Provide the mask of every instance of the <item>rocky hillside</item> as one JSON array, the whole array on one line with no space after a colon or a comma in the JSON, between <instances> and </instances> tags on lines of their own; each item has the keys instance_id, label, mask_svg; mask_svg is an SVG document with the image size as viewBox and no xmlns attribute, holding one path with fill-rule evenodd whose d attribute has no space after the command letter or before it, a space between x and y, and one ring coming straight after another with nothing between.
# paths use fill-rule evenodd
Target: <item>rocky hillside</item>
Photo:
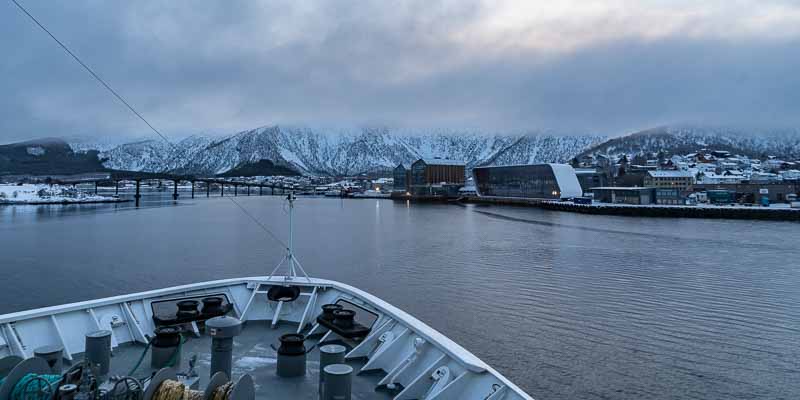
<instances>
[{"instance_id":1,"label":"rocky hillside","mask_svg":"<svg viewBox=\"0 0 800 400\"><path fill-rule=\"evenodd\" d=\"M63 140L55 138L46 138L12 144L0 145L0 175L35 174L67 174L104 171L104 167L99 160L97 151L74 152L68 143Z\"/></svg>"}]
</instances>

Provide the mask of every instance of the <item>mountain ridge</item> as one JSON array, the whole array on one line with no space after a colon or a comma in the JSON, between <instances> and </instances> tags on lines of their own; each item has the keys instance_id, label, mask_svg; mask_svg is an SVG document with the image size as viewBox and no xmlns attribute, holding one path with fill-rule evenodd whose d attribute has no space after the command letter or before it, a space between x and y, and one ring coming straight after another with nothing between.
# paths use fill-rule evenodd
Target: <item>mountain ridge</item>
<instances>
[{"instance_id":1,"label":"mountain ridge","mask_svg":"<svg viewBox=\"0 0 800 400\"><path fill-rule=\"evenodd\" d=\"M350 176L366 173L388 174L399 163L409 164L419 158L438 157L461 160L470 168L485 165L503 165L570 161L584 156L601 154L611 156L665 153L670 154L685 154L707 148L758 158L769 156L800 160L800 134L797 130L753 131L739 129L680 126L658 127L619 137L608 138L597 135L555 135L537 132L515 133L451 129L393 129L382 127L351 129L332 129L271 125L243 131L222 137L191 135L172 144L156 139L124 141L100 137L95 145L85 138L73 142L69 139L47 138L0 146L5 152L0 158L4 173L57 173L65 171L84 172L103 170L118 170L212 176L229 175L238 171L295 172L307 175Z\"/></svg>"},{"instance_id":2,"label":"mountain ridge","mask_svg":"<svg viewBox=\"0 0 800 400\"><path fill-rule=\"evenodd\" d=\"M274 125L243 131L218 139L192 135L172 145L154 139L124 144L99 153L107 168L151 172L165 171L211 175L223 174L240 166L268 160L278 166L287 167L308 175L322 175L343 176L389 171L400 163L410 163L422 157L439 157L463 160L468 167L491 164L512 159L516 162L566 162L577 152L602 141L604 137L580 135L559 136L534 133L510 135L458 130L394 130L387 128L367 128L345 131L328 131L303 127L280 126Z\"/></svg>"},{"instance_id":3,"label":"mountain ridge","mask_svg":"<svg viewBox=\"0 0 800 400\"><path fill-rule=\"evenodd\" d=\"M655 154L662 152L669 154L686 154L704 149L723 150L735 154L764 159L768 156L791 159L800 159L800 131L793 129L769 130L747 130L738 128L682 126L663 126L640 131L624 136L613 138L584 150L577 154L577 158L592 155L625 155L629 157L638 155Z\"/></svg>"}]
</instances>

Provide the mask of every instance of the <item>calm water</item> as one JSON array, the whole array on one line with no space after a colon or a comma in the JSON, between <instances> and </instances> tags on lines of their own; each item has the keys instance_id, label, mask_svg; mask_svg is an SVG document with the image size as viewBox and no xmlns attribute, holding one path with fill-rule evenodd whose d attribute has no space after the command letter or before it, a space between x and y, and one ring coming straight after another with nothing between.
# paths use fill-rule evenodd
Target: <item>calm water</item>
<instances>
[{"instance_id":1,"label":"calm water","mask_svg":"<svg viewBox=\"0 0 800 400\"><path fill-rule=\"evenodd\" d=\"M538 399L794 399L800 396L800 223L651 219L592 216L518 208L442 205L408 205L384 200L302 199L297 203L298 256L310 275L338 280L363 288L406 310L451 337L502 372ZM183 202L177 207L150 197L140 210L130 206L0 207L0 266L1 274L0 313L198 281L269 273L282 256L282 250L226 197ZM280 197L239 197L235 200L284 238L286 217Z\"/></svg>"}]
</instances>

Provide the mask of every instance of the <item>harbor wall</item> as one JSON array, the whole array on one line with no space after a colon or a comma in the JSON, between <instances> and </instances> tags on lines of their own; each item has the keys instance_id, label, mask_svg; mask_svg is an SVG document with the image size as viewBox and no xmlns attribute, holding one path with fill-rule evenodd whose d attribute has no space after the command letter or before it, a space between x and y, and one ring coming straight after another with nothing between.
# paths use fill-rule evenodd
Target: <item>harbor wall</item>
<instances>
[{"instance_id":1,"label":"harbor wall","mask_svg":"<svg viewBox=\"0 0 800 400\"><path fill-rule=\"evenodd\" d=\"M737 206L733 207L717 206L668 206L648 205L642 206L606 204L577 204L570 202L562 202L539 199L509 198L466 197L460 200L466 203L476 203L535 207L548 210L580 213L585 214L639 217L696 218L727 219L775 220L784 221L800 221L800 209L784 208L770 208L754 206L750 207Z\"/></svg>"}]
</instances>

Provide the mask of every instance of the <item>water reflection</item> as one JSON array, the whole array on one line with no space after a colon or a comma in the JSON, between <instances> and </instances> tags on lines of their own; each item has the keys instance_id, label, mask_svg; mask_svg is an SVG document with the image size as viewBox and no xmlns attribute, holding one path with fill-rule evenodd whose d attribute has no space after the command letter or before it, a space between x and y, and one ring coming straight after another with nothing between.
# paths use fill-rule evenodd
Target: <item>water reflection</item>
<instances>
[{"instance_id":1,"label":"water reflection","mask_svg":"<svg viewBox=\"0 0 800 400\"><path fill-rule=\"evenodd\" d=\"M409 204L405 201L299 198L296 208L296 252L308 274L343 281L371 292L408 311L459 342L511 378L538 399L600 398L631 399L703 398L708 399L793 398L800 396L800 367L800 297L797 259L800 255L797 223L710 220L642 219L572 214L523 208ZM137 211L128 205L51 207L26 209L0 208L0 259L6 284L0 296L0 312L60 303L198 281L269 273L285 251L227 199L214 198L174 203L167 197ZM280 237L286 236L286 216L282 197L239 196L235 200Z\"/></svg>"}]
</instances>

